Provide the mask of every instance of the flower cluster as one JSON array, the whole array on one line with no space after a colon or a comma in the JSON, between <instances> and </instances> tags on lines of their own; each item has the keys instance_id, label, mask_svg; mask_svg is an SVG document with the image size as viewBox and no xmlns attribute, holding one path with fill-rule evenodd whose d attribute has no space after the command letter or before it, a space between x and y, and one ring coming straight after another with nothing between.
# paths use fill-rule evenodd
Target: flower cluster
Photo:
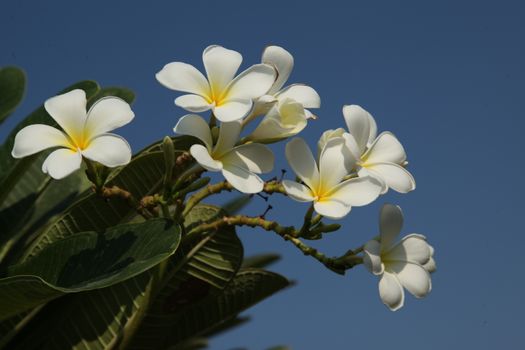
<instances>
[{"instance_id":1,"label":"flower cluster","mask_svg":"<svg viewBox=\"0 0 525 350\"><path fill-rule=\"evenodd\" d=\"M216 45L205 48L202 57L205 75L193 66L182 62L169 62L156 75L157 80L168 89L185 93L175 99L175 104L189 112L178 120L173 130L176 134L193 136L197 140L188 150L201 171L220 172L230 187L247 194L269 191L260 175L271 172L274 165L274 154L266 145L292 138L285 146L285 156L297 176L296 180L273 181L273 185L295 201L311 203L301 230L293 230L244 218L230 218L217 224L257 225L276 231L309 255L313 255L333 271L343 271L361 262L375 275L380 277L379 287L381 300L393 311L403 306L404 296L403 287L417 297L424 297L431 290L430 273L434 271L433 249L422 235L408 235L396 244L392 243L401 230L402 216L399 207L385 204L380 214L380 236L349 255L334 260L308 250L298 238L312 239L334 228L321 222L322 218L339 219L347 215L353 206L366 206L391 189L402 194L415 190L415 179L408 170L405 150L397 138L390 132L377 133L377 125L372 115L358 105L344 105L342 112L346 127L324 131L317 143L317 155L313 153L304 139L295 136L317 117L309 109L320 108L320 96L314 89L304 84L292 84L284 87L294 66L293 56L282 47L270 46L263 51L261 62L253 65L237 74L243 60L241 53ZM131 158L131 149L124 139L108 132L129 123L135 117L129 105L117 97L98 99L86 113L86 96L83 90L75 90L46 100L45 108L61 129L39 124L25 127L16 136L12 154L16 158L25 157L49 148L56 148L42 164L43 171L58 180L80 168L84 158L89 169L93 161L98 166L115 167L127 164ZM207 112L211 115L207 119L195 113ZM180 210L183 214L191 210L191 204ZM163 204L170 203L166 190ZM169 210L164 207L164 212L169 216ZM319 215L312 218L313 210Z\"/></svg>"}]
</instances>

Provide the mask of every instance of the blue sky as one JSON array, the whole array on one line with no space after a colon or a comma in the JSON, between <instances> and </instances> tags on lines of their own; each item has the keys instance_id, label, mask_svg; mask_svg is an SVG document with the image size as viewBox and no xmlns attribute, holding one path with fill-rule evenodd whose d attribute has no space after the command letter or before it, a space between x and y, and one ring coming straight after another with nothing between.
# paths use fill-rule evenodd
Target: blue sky
<instances>
[{"instance_id":1,"label":"blue sky","mask_svg":"<svg viewBox=\"0 0 525 350\"><path fill-rule=\"evenodd\" d=\"M205 1L198 2L148 1L137 7L125 1L39 2L20 0L2 4L0 67L11 63L25 68L29 83L25 101L14 116L1 126L0 139L25 115L57 91L78 80L93 79L104 85L122 85L136 91L136 121L120 130L136 150L168 134L184 111L173 106L174 93L158 85L153 75L169 61L180 60L201 67L201 51L210 44L218 44L240 51L244 57L243 68L259 61L262 49L269 44L282 45L295 55L296 67L289 81L309 83L321 94L322 102L318 120L301 135L314 145L322 130L344 126L341 111L343 104L360 104L374 114L380 129L394 132L405 146L417 185L416 191L404 196L391 192L371 205L353 210L342 222L345 228L314 244L331 256L358 245L377 234L377 215L382 202L401 204L405 214L405 232L425 233L436 249L437 271L433 276L433 291L424 301L408 297L404 309L392 314L379 300L376 279L360 267L343 277L335 275L272 234L261 231L239 230L248 254L275 250L284 257L273 269L299 282L295 287L277 295L247 312L254 321L211 342L215 350L244 346L259 350L277 344L289 344L295 349L397 348L412 349L474 348L479 349L516 348L525 341L523 325L525 311L522 248L525 244L523 228L524 119L525 84L525 6L518 1L450 1L430 2L410 1L267 1L263 2ZM300 221L306 206L275 196L270 218L289 224ZM285 166L284 143L275 148L277 170ZM264 208L264 203L256 202L245 210L258 215Z\"/></svg>"}]
</instances>

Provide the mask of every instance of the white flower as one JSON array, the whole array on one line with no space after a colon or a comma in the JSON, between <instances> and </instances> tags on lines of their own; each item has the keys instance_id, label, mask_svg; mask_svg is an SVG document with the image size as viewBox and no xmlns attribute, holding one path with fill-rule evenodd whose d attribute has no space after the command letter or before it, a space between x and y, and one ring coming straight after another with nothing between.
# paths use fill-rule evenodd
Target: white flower
<instances>
[{"instance_id":1,"label":"white flower","mask_svg":"<svg viewBox=\"0 0 525 350\"><path fill-rule=\"evenodd\" d=\"M286 156L291 167L304 184L286 180L282 182L288 195L295 200L302 202L314 202L314 208L319 214L331 218L340 218L348 214L353 206L362 206L368 204L377 198L381 190L381 183L372 177L361 177L351 179L341 182L343 178L349 172L345 165L355 162L347 147L343 138L333 138L327 142L321 153L318 166L310 149L303 139L295 138L286 145Z\"/></svg>"},{"instance_id":2,"label":"white flower","mask_svg":"<svg viewBox=\"0 0 525 350\"><path fill-rule=\"evenodd\" d=\"M277 78L268 92L257 101L257 115L265 114L275 103L281 103L287 99L291 99L299 103L303 106L305 115L307 119L316 117L306 108L319 108L321 102L318 93L312 88L303 84L293 84L283 88L283 86L289 77L294 65L294 60L292 55L282 47L276 46L267 46L263 52L262 57L262 62L274 66L278 73Z\"/></svg>"},{"instance_id":3,"label":"white flower","mask_svg":"<svg viewBox=\"0 0 525 350\"><path fill-rule=\"evenodd\" d=\"M203 60L208 80L193 66L182 62L173 62L166 65L156 76L157 80L166 87L173 90L191 93L179 97L175 100L175 104L191 112L201 112L211 109L218 120L225 122L243 119L253 108L253 100L267 93L274 82L277 74L275 70L271 65L263 64L255 64L235 77L236 73L242 62L242 57L240 53L216 45L206 47L203 53Z\"/></svg>"},{"instance_id":4,"label":"white flower","mask_svg":"<svg viewBox=\"0 0 525 350\"><path fill-rule=\"evenodd\" d=\"M56 179L63 178L80 168L83 157L100 163L108 167L114 167L127 164L131 158L131 149L126 140L119 136L108 132L129 123L135 117L128 103L116 97L106 97L98 100L86 114L86 96L83 90L78 89L50 98L45 103L44 108L59 125L63 131L47 125L39 124L30 125L17 132L12 152L12 157L21 158L34 154L46 149L59 147L46 158L42 166L43 172Z\"/></svg>"},{"instance_id":5,"label":"white flower","mask_svg":"<svg viewBox=\"0 0 525 350\"><path fill-rule=\"evenodd\" d=\"M406 154L403 147L394 135L389 132L383 132L376 139L377 129L375 120L369 113L359 106L355 105L348 105L343 107L343 113L350 135L346 134L347 144L352 152L358 159L358 172L359 176L371 176L375 177L383 183L383 188L382 193L384 193L390 188L401 193L406 193L415 189L415 181L412 175L405 169L406 161Z\"/></svg>"},{"instance_id":6,"label":"white flower","mask_svg":"<svg viewBox=\"0 0 525 350\"><path fill-rule=\"evenodd\" d=\"M374 239L364 245L364 265L372 274L380 276L379 291L382 302L394 312L404 305L404 292L403 287L417 298L425 297L431 290L431 281L429 272L435 271L435 263L432 257L433 249L426 241L425 236L418 234L411 234L404 237L398 243L394 243L402 228L403 220L401 209L393 205L387 204L382 207L380 215L380 236L378 240Z\"/></svg>"},{"instance_id":7,"label":"white flower","mask_svg":"<svg viewBox=\"0 0 525 350\"><path fill-rule=\"evenodd\" d=\"M263 143L273 143L289 137L294 136L303 130L307 124L307 119L304 111L303 105L290 98L288 98L280 103L274 105L262 120L255 130L246 138L246 140Z\"/></svg>"},{"instance_id":8,"label":"white flower","mask_svg":"<svg viewBox=\"0 0 525 350\"><path fill-rule=\"evenodd\" d=\"M269 172L273 169L274 156L270 149L264 145L253 143L236 146L241 129L240 121L235 121L221 124L217 141L214 146L213 137L207 122L201 117L197 115L186 115L180 119L174 129L176 133L198 137L205 145L193 144L190 149L191 154L201 166L210 171L219 172L238 190L245 193L257 193L263 189L264 183L256 174Z\"/></svg>"}]
</instances>

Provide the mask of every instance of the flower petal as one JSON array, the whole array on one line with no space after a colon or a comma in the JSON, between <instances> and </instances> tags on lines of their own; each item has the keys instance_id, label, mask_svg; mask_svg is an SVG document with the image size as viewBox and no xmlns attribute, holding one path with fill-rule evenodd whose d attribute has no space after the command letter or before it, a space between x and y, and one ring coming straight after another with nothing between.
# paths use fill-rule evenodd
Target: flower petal
<instances>
[{"instance_id":1,"label":"flower petal","mask_svg":"<svg viewBox=\"0 0 525 350\"><path fill-rule=\"evenodd\" d=\"M430 246L428 244L424 236L417 234L412 234L406 236L398 243L383 254L383 260L388 261L413 262L422 265L426 264L429 260L431 256Z\"/></svg>"},{"instance_id":2,"label":"flower petal","mask_svg":"<svg viewBox=\"0 0 525 350\"><path fill-rule=\"evenodd\" d=\"M333 138L340 137L346 132L343 128L339 128L337 129L331 129L324 131L319 140L317 144L318 158L320 157L321 153L325 146L328 141L329 140Z\"/></svg>"},{"instance_id":3,"label":"flower petal","mask_svg":"<svg viewBox=\"0 0 525 350\"><path fill-rule=\"evenodd\" d=\"M360 154L363 154L368 144L372 142L376 136L377 128L374 118L368 112L358 105L345 105L343 108L343 113L346 124L349 131L354 137L359 148Z\"/></svg>"},{"instance_id":4,"label":"flower petal","mask_svg":"<svg viewBox=\"0 0 525 350\"><path fill-rule=\"evenodd\" d=\"M220 96L234 77L241 64L243 59L241 54L233 50L227 49L221 46L213 45L208 47L204 50L202 59L205 67L211 89L214 96Z\"/></svg>"},{"instance_id":5,"label":"flower petal","mask_svg":"<svg viewBox=\"0 0 525 350\"><path fill-rule=\"evenodd\" d=\"M364 177L362 178L353 178L345 181L334 187L326 196L332 200L337 200L349 206L363 206L368 204L375 200L379 196L382 186L375 178L369 177Z\"/></svg>"},{"instance_id":6,"label":"flower petal","mask_svg":"<svg viewBox=\"0 0 525 350\"><path fill-rule=\"evenodd\" d=\"M401 166L397 164L391 163L366 163L366 170L368 170L371 175L379 178L385 183L387 187L386 189L391 188L396 191L400 193L407 193L414 190L416 186L414 178L408 170Z\"/></svg>"},{"instance_id":7,"label":"flower petal","mask_svg":"<svg viewBox=\"0 0 525 350\"><path fill-rule=\"evenodd\" d=\"M434 253L434 248L430 245L429 244L430 253L430 257L429 261L425 264L422 266L430 273L431 273L435 272L437 268L436 263L433 257Z\"/></svg>"},{"instance_id":8,"label":"flower petal","mask_svg":"<svg viewBox=\"0 0 525 350\"><path fill-rule=\"evenodd\" d=\"M69 175L81 167L82 159L81 153L73 150L64 148L60 148L60 149L53 151L45 160L42 165L42 171L47 174L53 178L58 180L63 178Z\"/></svg>"},{"instance_id":9,"label":"flower petal","mask_svg":"<svg viewBox=\"0 0 525 350\"><path fill-rule=\"evenodd\" d=\"M249 136L250 140L259 142L268 143L274 142L296 135L306 127L307 122L302 105L290 99L286 99L285 101L274 106L263 119L254 131Z\"/></svg>"},{"instance_id":10,"label":"flower petal","mask_svg":"<svg viewBox=\"0 0 525 350\"><path fill-rule=\"evenodd\" d=\"M421 265L408 262L395 262L386 264L385 269L392 273L395 273L401 285L417 298L425 297L431 291L431 285L430 274Z\"/></svg>"},{"instance_id":11,"label":"flower petal","mask_svg":"<svg viewBox=\"0 0 525 350\"><path fill-rule=\"evenodd\" d=\"M82 150L82 155L87 158L100 163L108 167L115 167L127 164L130 162L132 153L130 146L126 140L120 136L108 133L100 135L92 139L89 144L88 147Z\"/></svg>"},{"instance_id":12,"label":"flower petal","mask_svg":"<svg viewBox=\"0 0 525 350\"><path fill-rule=\"evenodd\" d=\"M300 202L310 202L314 200L311 190L307 187L294 181L287 180L283 180L282 183L288 196L293 199Z\"/></svg>"},{"instance_id":13,"label":"flower petal","mask_svg":"<svg viewBox=\"0 0 525 350\"><path fill-rule=\"evenodd\" d=\"M288 98L292 99L302 104L304 108L319 108L321 104L321 100L319 94L312 88L306 85L302 84L292 84L284 89L280 92L275 95L280 100Z\"/></svg>"},{"instance_id":14,"label":"flower petal","mask_svg":"<svg viewBox=\"0 0 525 350\"><path fill-rule=\"evenodd\" d=\"M363 161L370 164L372 163L385 162L398 164L402 164L406 159L406 154L404 148L398 140L392 133L388 132L382 132L378 137L372 144L367 152L363 156Z\"/></svg>"},{"instance_id":15,"label":"flower petal","mask_svg":"<svg viewBox=\"0 0 525 350\"><path fill-rule=\"evenodd\" d=\"M93 105L88 112L83 135L89 139L118 128L127 124L132 121L135 115L127 102L117 97L109 96L98 100Z\"/></svg>"},{"instance_id":16,"label":"flower petal","mask_svg":"<svg viewBox=\"0 0 525 350\"><path fill-rule=\"evenodd\" d=\"M261 62L272 65L277 69L278 76L270 90L269 93L273 94L282 88L282 87L289 77L293 68L294 64L294 60L292 55L288 51L281 47L277 46L267 46L263 52Z\"/></svg>"},{"instance_id":17,"label":"flower petal","mask_svg":"<svg viewBox=\"0 0 525 350\"><path fill-rule=\"evenodd\" d=\"M211 151L212 147L212 137L210 129L208 124L203 118L198 115L192 114L181 117L174 128L174 132L178 134L193 136L201 140L205 144L207 148Z\"/></svg>"},{"instance_id":18,"label":"flower petal","mask_svg":"<svg viewBox=\"0 0 525 350\"><path fill-rule=\"evenodd\" d=\"M233 99L225 102L219 106L216 106L212 108L215 116L219 121L224 122L230 122L239 120L243 118L248 115L252 111L253 105L253 101L249 99Z\"/></svg>"},{"instance_id":19,"label":"flower petal","mask_svg":"<svg viewBox=\"0 0 525 350\"><path fill-rule=\"evenodd\" d=\"M223 175L229 183L239 191L247 194L257 193L263 190L264 182L256 175L249 171L245 169L234 166L230 164L226 165L226 163L222 171Z\"/></svg>"},{"instance_id":20,"label":"flower petal","mask_svg":"<svg viewBox=\"0 0 525 350\"><path fill-rule=\"evenodd\" d=\"M46 110L51 116L73 140L80 140L82 136L83 131L86 120L86 95L84 91L80 89L76 89L64 94L53 97L47 100L44 105Z\"/></svg>"},{"instance_id":21,"label":"flower petal","mask_svg":"<svg viewBox=\"0 0 525 350\"><path fill-rule=\"evenodd\" d=\"M316 162L310 149L306 143L302 138L295 138L287 143L285 150L286 157L291 167L296 174L309 188L313 190L317 189L319 182L319 171Z\"/></svg>"},{"instance_id":22,"label":"flower petal","mask_svg":"<svg viewBox=\"0 0 525 350\"><path fill-rule=\"evenodd\" d=\"M371 240L365 244L363 251L364 255L363 256L363 263L368 270L370 272L376 275L381 275L384 271L384 266L381 260L380 243L376 240Z\"/></svg>"},{"instance_id":23,"label":"flower petal","mask_svg":"<svg viewBox=\"0 0 525 350\"><path fill-rule=\"evenodd\" d=\"M321 192L329 191L340 183L344 176L350 173L354 166L356 161L354 157L346 145L345 139L341 137L337 138L332 138L326 142L326 144L321 152L319 164L320 180L320 184Z\"/></svg>"},{"instance_id":24,"label":"flower petal","mask_svg":"<svg viewBox=\"0 0 525 350\"><path fill-rule=\"evenodd\" d=\"M403 306L404 302L404 292L402 287L399 281L395 275L386 271L381 275L379 283L379 289L380 297L383 302L391 311L395 311L399 309Z\"/></svg>"},{"instance_id":25,"label":"flower petal","mask_svg":"<svg viewBox=\"0 0 525 350\"><path fill-rule=\"evenodd\" d=\"M209 153L208 149L204 146L197 144L195 144L190 147L190 153L201 166L210 171L214 171L216 172L222 170L223 164L219 161L213 159Z\"/></svg>"},{"instance_id":26,"label":"flower petal","mask_svg":"<svg viewBox=\"0 0 525 350\"><path fill-rule=\"evenodd\" d=\"M235 100L256 99L266 94L276 79L277 73L273 66L265 64L257 64L250 67L238 75L229 85L221 98L227 100Z\"/></svg>"},{"instance_id":27,"label":"flower petal","mask_svg":"<svg viewBox=\"0 0 525 350\"><path fill-rule=\"evenodd\" d=\"M351 210L351 206L347 205L339 200L325 199L326 200L318 201L314 202L314 208L316 212L325 217L335 219L339 219L347 215Z\"/></svg>"},{"instance_id":28,"label":"flower petal","mask_svg":"<svg viewBox=\"0 0 525 350\"><path fill-rule=\"evenodd\" d=\"M234 121L232 122L225 122L221 123L219 130L219 134L216 145L213 150L213 156L217 159L233 149L239 138L242 127L240 121Z\"/></svg>"},{"instance_id":29,"label":"flower petal","mask_svg":"<svg viewBox=\"0 0 525 350\"><path fill-rule=\"evenodd\" d=\"M380 219L379 217L380 225L380 240L382 248L382 252L388 251L392 246L395 240L401 231L403 224L403 215L400 207L392 204L384 204L380 211Z\"/></svg>"},{"instance_id":30,"label":"flower petal","mask_svg":"<svg viewBox=\"0 0 525 350\"><path fill-rule=\"evenodd\" d=\"M273 169L274 159L274 154L268 147L261 144L252 143L238 146L234 148L223 156L221 160L225 166L230 165L246 169L254 173L265 173L269 172Z\"/></svg>"},{"instance_id":31,"label":"flower petal","mask_svg":"<svg viewBox=\"0 0 525 350\"><path fill-rule=\"evenodd\" d=\"M205 98L211 96L210 86L203 74L192 65L181 62L171 62L164 66L163 69L156 74L156 79L164 86L170 89L199 95L205 97Z\"/></svg>"},{"instance_id":32,"label":"flower petal","mask_svg":"<svg viewBox=\"0 0 525 350\"><path fill-rule=\"evenodd\" d=\"M35 124L24 127L16 134L12 151L12 156L15 158L20 158L28 156L49 148L62 146L68 148L72 147L69 142L67 136L61 131L48 125L39 124Z\"/></svg>"},{"instance_id":33,"label":"flower petal","mask_svg":"<svg viewBox=\"0 0 525 350\"><path fill-rule=\"evenodd\" d=\"M197 113L206 111L212 108L212 105L208 103L205 98L198 95L190 94L180 96L175 99L175 104L180 107L188 111Z\"/></svg>"}]
</instances>

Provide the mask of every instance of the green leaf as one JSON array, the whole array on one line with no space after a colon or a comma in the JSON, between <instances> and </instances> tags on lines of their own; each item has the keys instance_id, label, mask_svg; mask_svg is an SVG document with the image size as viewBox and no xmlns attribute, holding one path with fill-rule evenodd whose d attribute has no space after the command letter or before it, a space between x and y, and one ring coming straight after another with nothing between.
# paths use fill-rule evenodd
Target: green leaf
<instances>
[{"instance_id":1,"label":"green leaf","mask_svg":"<svg viewBox=\"0 0 525 350\"><path fill-rule=\"evenodd\" d=\"M245 258L242 265L242 268L264 268L276 262L281 259L280 255L272 253L269 253L265 254L261 254Z\"/></svg>"},{"instance_id":2,"label":"green leaf","mask_svg":"<svg viewBox=\"0 0 525 350\"><path fill-rule=\"evenodd\" d=\"M24 72L20 69L16 67L5 67L0 69L0 124L11 114L21 101L24 95L26 79Z\"/></svg>"},{"instance_id":3,"label":"green leaf","mask_svg":"<svg viewBox=\"0 0 525 350\"><path fill-rule=\"evenodd\" d=\"M180 305L169 314L159 315L149 320L151 324L147 332L140 329L130 345L130 349L161 349L179 344L186 340L206 333L222 323L230 320L246 309L290 285L287 279L277 274L263 270L250 269L242 271L228 284L224 290L209 294L205 297L195 301Z\"/></svg>"},{"instance_id":4,"label":"green leaf","mask_svg":"<svg viewBox=\"0 0 525 350\"><path fill-rule=\"evenodd\" d=\"M121 282L139 274L156 265L174 253L179 244L181 231L179 226L164 219L154 219L138 224L127 224L113 227L103 232L82 232L55 242L23 264L13 266L10 270L10 276L0 280L0 320L4 320L12 316L67 293L71 293L102 288Z\"/></svg>"},{"instance_id":5,"label":"green leaf","mask_svg":"<svg viewBox=\"0 0 525 350\"><path fill-rule=\"evenodd\" d=\"M222 206L223 210L230 215L234 215L238 213L252 201L253 197L254 196L248 195L239 195L226 203Z\"/></svg>"}]
</instances>

